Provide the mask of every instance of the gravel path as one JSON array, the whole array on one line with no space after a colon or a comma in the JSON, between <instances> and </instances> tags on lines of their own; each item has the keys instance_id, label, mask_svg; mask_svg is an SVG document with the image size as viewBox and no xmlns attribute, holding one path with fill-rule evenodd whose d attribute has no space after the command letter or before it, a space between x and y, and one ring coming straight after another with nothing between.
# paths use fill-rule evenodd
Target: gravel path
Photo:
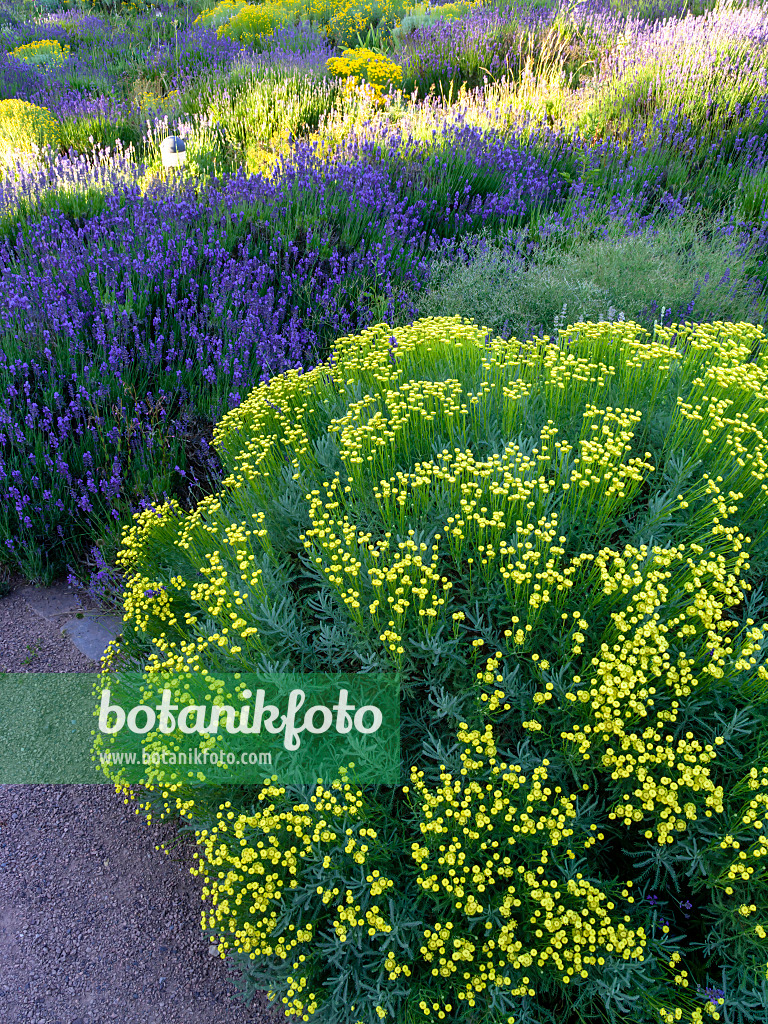
<instances>
[{"instance_id":1,"label":"gravel path","mask_svg":"<svg viewBox=\"0 0 768 1024\"><path fill-rule=\"evenodd\" d=\"M213 955L200 928L200 884L189 872L193 843L176 844L173 826L162 822L151 827L117 796L112 786L0 786L0 1024L199 1024L273 1024L286 1019L270 1010L261 996L248 1008L233 999L234 990L226 962ZM99 669L52 626L37 616L19 595L17 586L0 600L0 672L45 671L91 672ZM162 842L173 849L170 855L154 849Z\"/></svg>"}]
</instances>

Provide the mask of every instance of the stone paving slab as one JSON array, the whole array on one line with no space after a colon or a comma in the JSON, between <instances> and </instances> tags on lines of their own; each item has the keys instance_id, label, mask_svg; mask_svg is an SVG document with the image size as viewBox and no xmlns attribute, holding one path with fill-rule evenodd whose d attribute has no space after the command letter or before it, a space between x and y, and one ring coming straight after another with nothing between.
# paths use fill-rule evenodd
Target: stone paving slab
<instances>
[{"instance_id":1,"label":"stone paving slab","mask_svg":"<svg viewBox=\"0 0 768 1024\"><path fill-rule=\"evenodd\" d=\"M73 588L69 587L65 584L59 584L49 587L41 587L27 586L19 588L17 592L35 613L47 621L54 623L62 616L72 617L75 613L83 611L83 603Z\"/></svg>"},{"instance_id":2,"label":"stone paving slab","mask_svg":"<svg viewBox=\"0 0 768 1024\"><path fill-rule=\"evenodd\" d=\"M91 608L73 588L62 582L48 587L22 586L16 591L34 613L51 625L58 628L85 657L97 663L101 660L110 641L122 633L122 622L120 618Z\"/></svg>"},{"instance_id":3,"label":"stone paving slab","mask_svg":"<svg viewBox=\"0 0 768 1024\"><path fill-rule=\"evenodd\" d=\"M82 654L94 661L99 662L104 655L110 642L122 633L122 620L114 616L96 613L83 613L81 617L69 620L62 628L62 632Z\"/></svg>"}]
</instances>

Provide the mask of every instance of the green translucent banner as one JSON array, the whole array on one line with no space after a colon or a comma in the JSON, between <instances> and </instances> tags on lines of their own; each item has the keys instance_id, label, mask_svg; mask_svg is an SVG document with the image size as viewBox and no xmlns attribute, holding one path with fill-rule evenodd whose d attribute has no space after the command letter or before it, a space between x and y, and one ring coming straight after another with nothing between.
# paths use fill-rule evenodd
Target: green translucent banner
<instances>
[{"instance_id":1,"label":"green translucent banner","mask_svg":"<svg viewBox=\"0 0 768 1024\"><path fill-rule=\"evenodd\" d=\"M108 781L92 760L95 700L93 691L99 677L94 674L66 673L28 673L10 674L0 673L0 784L21 783L60 784L71 783L104 783Z\"/></svg>"},{"instance_id":2,"label":"green translucent banner","mask_svg":"<svg viewBox=\"0 0 768 1024\"><path fill-rule=\"evenodd\" d=\"M178 784L262 784L268 777L282 784L310 784L335 777L341 767L349 768L350 778L362 784L397 785L400 781L399 684L393 676L340 674L257 674L147 673L126 671L103 676L92 674L0 674L0 783L95 783L108 781L166 786Z\"/></svg>"}]
</instances>

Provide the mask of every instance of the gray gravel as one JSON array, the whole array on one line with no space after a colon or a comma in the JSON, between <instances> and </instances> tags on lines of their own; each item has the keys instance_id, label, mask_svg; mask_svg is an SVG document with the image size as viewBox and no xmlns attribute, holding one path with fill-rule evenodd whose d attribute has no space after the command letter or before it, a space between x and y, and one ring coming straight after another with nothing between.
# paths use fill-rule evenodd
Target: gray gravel
<instances>
[{"instance_id":1,"label":"gray gravel","mask_svg":"<svg viewBox=\"0 0 768 1024\"><path fill-rule=\"evenodd\" d=\"M61 621L47 621L32 611L19 593L26 586L20 580L12 580L12 591L6 596L0 598L0 672L52 671L65 672L98 672L98 665L81 654L59 630L69 616L60 616Z\"/></svg>"},{"instance_id":2,"label":"gray gravel","mask_svg":"<svg viewBox=\"0 0 768 1024\"><path fill-rule=\"evenodd\" d=\"M159 822L151 827L117 796L112 786L0 786L0 1024L103 1024L132 1021L136 1024L273 1024L286 1018L269 1009L261 995L248 1008L236 1000L227 962L213 956L200 927L200 882L189 873L194 843L177 843L173 825ZM18 581L12 593L0 599L0 671L96 671L98 666L79 653L54 625L39 618L20 597ZM171 854L154 849L164 841Z\"/></svg>"}]
</instances>

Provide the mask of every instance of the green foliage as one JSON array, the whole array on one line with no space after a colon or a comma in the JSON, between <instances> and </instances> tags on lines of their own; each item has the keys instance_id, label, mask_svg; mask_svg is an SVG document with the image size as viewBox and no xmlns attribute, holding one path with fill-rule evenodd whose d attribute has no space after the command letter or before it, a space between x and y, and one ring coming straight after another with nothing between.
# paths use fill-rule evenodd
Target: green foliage
<instances>
[{"instance_id":1,"label":"green foliage","mask_svg":"<svg viewBox=\"0 0 768 1024\"><path fill-rule=\"evenodd\" d=\"M533 258L527 262L496 244L478 238L467 244L462 258L435 260L430 288L415 300L422 316L443 316L454 313L488 325L494 332L518 336L555 332L558 321L627 319L651 331L663 308L667 318L704 322L718 320L766 322L766 306L760 282L755 283L751 258L738 250L738 239L724 231L725 218L705 224L694 214L671 221L662 220L658 227L629 238L615 231L605 238L588 236L589 224L582 238L574 231L539 238Z\"/></svg>"},{"instance_id":2,"label":"green foliage","mask_svg":"<svg viewBox=\"0 0 768 1024\"><path fill-rule=\"evenodd\" d=\"M125 535L119 562L127 574L124 630L112 664L134 657L149 672L275 670L397 673L401 680L403 787L358 787L352 771L313 787L148 790L153 813L180 813L198 833L206 928L245 973L245 992L264 987L286 1011L325 1024L443 1019L468 1024L576 1024L603 1018L624 1024L701 1023L721 1009L706 987L721 986L730 1019L746 1024L768 997L768 839L768 604L761 583L768 566L768 346L760 328L744 323L658 329L649 339L637 324L576 324L561 331L557 341L505 342L460 318L424 320L395 331L385 323L339 342L330 361L306 373L289 372L262 385L221 421L213 436L226 472L220 490L186 514L173 502L140 514Z\"/></svg>"},{"instance_id":3,"label":"green foliage","mask_svg":"<svg viewBox=\"0 0 768 1024\"><path fill-rule=\"evenodd\" d=\"M174 173L185 179L196 182L201 189L205 188L210 178L234 169L225 133L221 127L209 118L194 115L189 121L190 130L185 139L186 151L186 161L182 168ZM168 131L161 123L159 127L149 130L145 140L146 168L150 175L162 172L162 162L160 146Z\"/></svg>"},{"instance_id":4,"label":"green foliage","mask_svg":"<svg viewBox=\"0 0 768 1024\"><path fill-rule=\"evenodd\" d=\"M60 131L61 145L63 149L71 149L78 153L92 153L96 147L107 148L119 145L126 149L132 146L136 152L141 153L144 149L146 122L142 123L139 117L123 117L114 121L101 116L67 118L61 122Z\"/></svg>"},{"instance_id":5,"label":"green foliage","mask_svg":"<svg viewBox=\"0 0 768 1024\"><path fill-rule=\"evenodd\" d=\"M152 13L155 9L153 0L80 0L80 2L71 4L71 6L84 7L95 15L118 17L128 19L148 12ZM61 6L70 7L70 2L66 2Z\"/></svg>"},{"instance_id":6,"label":"green foliage","mask_svg":"<svg viewBox=\"0 0 768 1024\"><path fill-rule=\"evenodd\" d=\"M14 210L0 216L0 238L14 239L19 230L26 236L29 224L37 222L54 211L59 211L72 220L94 216L103 211L105 199L104 192L96 188L81 189L59 188L48 191L34 200L22 196Z\"/></svg>"},{"instance_id":7,"label":"green foliage","mask_svg":"<svg viewBox=\"0 0 768 1024\"><path fill-rule=\"evenodd\" d=\"M740 183L738 199L744 218L759 223L761 217L764 213L768 199L768 171L761 171L751 177L746 178Z\"/></svg>"},{"instance_id":8,"label":"green foliage","mask_svg":"<svg viewBox=\"0 0 768 1024\"><path fill-rule=\"evenodd\" d=\"M315 25L339 48L350 48L364 40L366 46L372 43L379 49L388 48L393 30L406 10L405 0L302 0L301 10L302 16L307 18Z\"/></svg>"},{"instance_id":9,"label":"green foliage","mask_svg":"<svg viewBox=\"0 0 768 1024\"><path fill-rule=\"evenodd\" d=\"M276 65L256 72L250 69L233 69L224 81L201 94L200 101L222 128L231 144L241 153L246 153L248 148L284 140L291 136L306 136L317 129L321 119L333 109L341 94L341 84L293 69L287 70Z\"/></svg>"},{"instance_id":10,"label":"green foliage","mask_svg":"<svg viewBox=\"0 0 768 1024\"><path fill-rule=\"evenodd\" d=\"M730 36L724 8L720 13L719 22L709 33L705 49L701 31L685 39L680 28L668 44L667 51L654 60L637 60L635 56L636 38L629 29L618 39L608 39L603 46L603 63L611 62L611 75L601 67L601 79L594 82L582 94L576 107L576 122L586 136L626 132L639 120L650 127L654 122L674 116L688 120L699 141L717 142L718 147L745 133L764 134L767 130L762 120L760 100L764 92L760 61L748 59L752 44L742 36ZM674 77L666 72L671 60L680 70ZM749 108L752 112L748 117L738 117L736 111ZM701 91L704 80L708 91L706 103Z\"/></svg>"},{"instance_id":11,"label":"green foliage","mask_svg":"<svg viewBox=\"0 0 768 1024\"><path fill-rule=\"evenodd\" d=\"M221 0L221 2L214 7L205 10L195 19L194 24L200 24L206 27L218 29L224 26L242 10L246 5L245 0Z\"/></svg>"},{"instance_id":12,"label":"green foliage","mask_svg":"<svg viewBox=\"0 0 768 1024\"><path fill-rule=\"evenodd\" d=\"M657 0L610 0L610 8L613 14L622 15L628 18L642 19L647 21L659 20L658 12L660 5ZM694 16L700 16L716 8L719 0L684 0L680 9L675 11L676 16L681 17L687 14Z\"/></svg>"},{"instance_id":13,"label":"green foliage","mask_svg":"<svg viewBox=\"0 0 768 1024\"><path fill-rule=\"evenodd\" d=\"M392 32L392 36L397 46L401 46L405 37L416 29L442 19L449 20L461 17L470 11L476 5L470 0L464 0L464 2L448 3L434 8L427 2L408 9L400 20L399 24Z\"/></svg>"}]
</instances>

